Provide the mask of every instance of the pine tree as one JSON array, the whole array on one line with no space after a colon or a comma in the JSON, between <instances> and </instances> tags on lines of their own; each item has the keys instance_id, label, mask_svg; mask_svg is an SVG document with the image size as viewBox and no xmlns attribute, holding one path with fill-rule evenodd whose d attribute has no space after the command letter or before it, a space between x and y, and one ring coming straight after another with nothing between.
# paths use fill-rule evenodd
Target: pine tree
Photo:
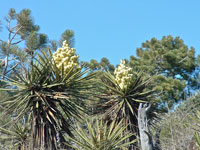
<instances>
[{"instance_id":1,"label":"pine tree","mask_svg":"<svg viewBox=\"0 0 200 150\"><path fill-rule=\"evenodd\" d=\"M75 35L73 30L67 30L69 29L66 30L63 32L59 41L59 45L61 46L63 42L63 41L67 41L67 43L68 43L70 47L74 47L75 42L74 35Z\"/></svg>"},{"instance_id":2,"label":"pine tree","mask_svg":"<svg viewBox=\"0 0 200 150\"><path fill-rule=\"evenodd\" d=\"M33 58L35 50L39 50L43 47L44 47L47 42L47 36L44 34L39 33L39 26L34 24L34 23L33 19L31 15L31 11L28 9L23 9L21 12L17 13L13 7L12 9L10 9L6 18L8 34L8 40L6 40L0 39L0 46L1 60L2 78L9 73L11 73L14 69L16 70L20 68L21 68L24 73L26 69L26 63L29 57ZM18 45L21 43L25 43L25 48L20 48Z\"/></svg>"},{"instance_id":3,"label":"pine tree","mask_svg":"<svg viewBox=\"0 0 200 150\"><path fill-rule=\"evenodd\" d=\"M178 37L173 38L172 36L164 36L160 41L155 38L150 39L152 40L144 42L141 47L137 49L137 57L133 56L130 56L130 60L128 60L128 64L136 71L141 70L145 71L149 75L153 76L154 82L154 87L157 91L157 93L161 93L157 100L160 102L161 106L167 104L169 108L173 106L174 102L177 102L184 99L184 96L186 96L186 88L190 89L189 88L195 84L191 85L192 81L191 79L192 77L192 73L194 72L197 65L195 55L195 50L193 47L189 48L184 44L183 40Z\"/></svg>"},{"instance_id":4,"label":"pine tree","mask_svg":"<svg viewBox=\"0 0 200 150\"><path fill-rule=\"evenodd\" d=\"M111 64L108 58L104 57L99 61L101 62L96 61L98 60L92 59L88 62L84 62L83 60L82 64L84 64L86 68L88 68L94 71L99 71L97 70L106 71L114 72L115 67L113 67L115 66Z\"/></svg>"}]
</instances>

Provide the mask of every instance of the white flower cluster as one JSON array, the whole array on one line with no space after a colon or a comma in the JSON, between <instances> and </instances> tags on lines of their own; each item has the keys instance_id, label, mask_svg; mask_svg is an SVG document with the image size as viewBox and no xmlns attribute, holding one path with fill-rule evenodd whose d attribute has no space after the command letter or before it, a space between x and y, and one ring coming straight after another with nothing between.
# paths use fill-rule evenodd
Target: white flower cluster
<instances>
[{"instance_id":1,"label":"white flower cluster","mask_svg":"<svg viewBox=\"0 0 200 150\"><path fill-rule=\"evenodd\" d=\"M58 48L56 52L53 54L53 58L59 70L62 70L62 64L64 67L64 72L66 73L73 67L78 67L76 68L80 69L78 60L79 56L77 55L75 55L75 48L70 48L68 44L67 45L67 41L64 41L63 44L62 48Z\"/></svg>"},{"instance_id":2,"label":"white flower cluster","mask_svg":"<svg viewBox=\"0 0 200 150\"><path fill-rule=\"evenodd\" d=\"M114 72L115 78L121 89L126 89L127 87L130 83L133 76L132 71L133 70L129 67L126 67L125 65L125 61L123 60L122 59L120 65L116 68Z\"/></svg>"}]
</instances>

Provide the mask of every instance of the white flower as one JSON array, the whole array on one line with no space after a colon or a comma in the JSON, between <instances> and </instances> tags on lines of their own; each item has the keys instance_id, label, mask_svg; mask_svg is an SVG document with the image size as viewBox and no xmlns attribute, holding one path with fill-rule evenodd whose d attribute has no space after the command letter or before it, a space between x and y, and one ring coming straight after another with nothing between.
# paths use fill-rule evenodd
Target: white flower
<instances>
[{"instance_id":1,"label":"white flower","mask_svg":"<svg viewBox=\"0 0 200 150\"><path fill-rule=\"evenodd\" d=\"M66 73L73 67L77 67L79 69L81 68L77 66L79 65L78 58L80 57L77 55L75 55L75 50L74 48L70 48L66 40L65 42L64 40L62 48L58 48L56 52L53 54L53 58L56 64L56 65L61 72L62 66L63 63L64 67L64 72Z\"/></svg>"},{"instance_id":2,"label":"white flower","mask_svg":"<svg viewBox=\"0 0 200 150\"><path fill-rule=\"evenodd\" d=\"M131 81L133 75L132 73L132 69L130 67L126 67L125 65L125 61L123 60L122 59L120 65L116 68L114 72L115 78L121 89L123 89L127 88Z\"/></svg>"}]
</instances>

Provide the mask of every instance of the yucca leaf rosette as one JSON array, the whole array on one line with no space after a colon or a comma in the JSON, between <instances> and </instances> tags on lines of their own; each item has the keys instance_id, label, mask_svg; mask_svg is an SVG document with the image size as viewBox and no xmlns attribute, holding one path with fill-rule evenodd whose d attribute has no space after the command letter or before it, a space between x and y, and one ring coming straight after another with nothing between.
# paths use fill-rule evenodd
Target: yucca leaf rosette
<instances>
[{"instance_id":1,"label":"yucca leaf rosette","mask_svg":"<svg viewBox=\"0 0 200 150\"><path fill-rule=\"evenodd\" d=\"M103 120L99 119L95 119L92 121L86 121L85 126L83 127L80 125L78 125L76 130L74 130L74 132L76 136L73 138L68 138L72 141L73 145L69 145L76 150L124 150L128 150L129 145L137 141L135 140L134 140L130 142L126 142L127 139L133 135L132 133L126 132L126 127L122 125L122 121L117 124L116 125L113 121L109 126L108 124L103 122ZM123 136L122 136L125 131L127 135Z\"/></svg>"},{"instance_id":2,"label":"yucca leaf rosette","mask_svg":"<svg viewBox=\"0 0 200 150\"><path fill-rule=\"evenodd\" d=\"M135 72L128 66L126 64L124 60L121 60L121 62L119 66L115 69L114 74L107 72L106 71L101 79L102 89L102 94L100 102L97 106L97 112L103 112L104 118L107 122L113 122L113 121L117 123L123 120L122 123L126 126L128 131L134 133L138 133L138 128L137 130L138 123L137 119L139 103L148 102L152 100L153 95L153 91L149 89L151 79L144 76L142 72ZM134 135L129 138L130 142L131 141L137 138Z\"/></svg>"},{"instance_id":3,"label":"yucca leaf rosette","mask_svg":"<svg viewBox=\"0 0 200 150\"><path fill-rule=\"evenodd\" d=\"M71 131L74 121L78 121L82 119L82 115L87 112L86 101L91 94L93 89L94 79L95 74L87 74L88 71L82 70L78 65L78 57L75 53L75 49L69 47L67 43L63 42L62 48L59 48L52 56L51 51L47 53L43 51L35 57L33 62L30 65L27 72L27 76L23 76L22 74L16 74L15 78L11 78L5 77L4 82L8 83L11 86L16 88L0 89L0 90L9 91L13 95L10 97L6 97L0 100L0 105L3 106L4 110L0 116L0 119L4 119L6 115L17 116L13 120L9 122L11 125L25 118L29 118L27 120L31 127L30 133L32 138L32 149L57 150L66 143L64 135L73 136Z\"/></svg>"}]
</instances>

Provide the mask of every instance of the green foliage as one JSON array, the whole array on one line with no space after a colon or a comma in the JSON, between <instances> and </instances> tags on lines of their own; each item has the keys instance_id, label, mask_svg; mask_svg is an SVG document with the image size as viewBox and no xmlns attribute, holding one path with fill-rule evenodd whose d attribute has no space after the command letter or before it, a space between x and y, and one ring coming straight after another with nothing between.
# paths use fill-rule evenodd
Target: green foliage
<instances>
[{"instance_id":1,"label":"green foliage","mask_svg":"<svg viewBox=\"0 0 200 150\"><path fill-rule=\"evenodd\" d=\"M191 114L191 112L188 108L185 112L180 109L174 112L167 114L161 116L162 118L161 122L157 123L160 125L157 125L162 127L159 138L161 145L162 149L164 150L173 149L177 149L181 147L181 148L185 149L188 147L189 147L191 140L193 136L192 123L193 123L189 117L189 114Z\"/></svg>"},{"instance_id":2,"label":"green foliage","mask_svg":"<svg viewBox=\"0 0 200 150\"><path fill-rule=\"evenodd\" d=\"M100 84L104 85L103 86L101 90L102 95L99 103L97 106L97 112L103 114L105 120L109 123L113 122L117 123L121 121L122 121L123 126L127 126L126 130L132 133L138 133L138 119L137 121L138 113L138 109L139 103L148 102L153 102L152 100L153 96L153 92L152 90L148 90L148 86L150 85L150 80L152 80L148 78L144 78L142 73L135 73L132 77L131 81L128 86L124 89L121 88L112 74L108 72L104 72L103 77L102 76ZM129 142L136 139L136 135L134 135L129 138Z\"/></svg>"},{"instance_id":3,"label":"green foliage","mask_svg":"<svg viewBox=\"0 0 200 150\"><path fill-rule=\"evenodd\" d=\"M52 51L56 51L58 47L58 44L56 40L51 40L50 43L50 48Z\"/></svg>"},{"instance_id":4,"label":"green foliage","mask_svg":"<svg viewBox=\"0 0 200 150\"><path fill-rule=\"evenodd\" d=\"M105 57L103 57L100 61L99 63L97 60L93 59L90 60L90 62L82 62L85 66L85 67L90 69L94 71L100 70L103 71L107 71L114 72L115 67L113 66L115 65L110 64L109 60Z\"/></svg>"},{"instance_id":5,"label":"green foliage","mask_svg":"<svg viewBox=\"0 0 200 150\"><path fill-rule=\"evenodd\" d=\"M78 66L69 68L65 73L63 64L59 69L52 58L51 51L56 51L58 47L66 40L71 48L74 44L74 31L70 30L64 30L59 41L53 40L49 40L47 35L39 33L39 26L35 25L29 9L24 9L18 13L13 8L10 9L6 18L8 33L8 39L4 40L0 39L0 51L1 55L0 66L1 75L2 79L0 83L0 145L4 145L3 149L24 149L28 148L56 149L65 148L67 144L75 149L96 150L106 149L111 150L125 149L137 143L136 138L138 131L138 109L139 103L153 102L153 109L166 110L166 106L170 109L175 103L185 99L189 92L198 88L199 80L199 68L197 67L200 61L200 55L196 59L194 47L188 48L180 37L165 36L160 40L154 38L142 44L141 48L137 48L137 57L131 55L130 60L126 60L126 65L130 66L132 73L127 77L125 73L118 74L120 81L124 79L125 86L121 86L116 79L115 68L105 56L99 62L93 58L88 62L82 62L83 67L92 71L77 69ZM184 147L183 143L187 144L194 132L192 128L195 121L199 124L200 113L194 114L200 105L199 99L200 93L193 97L179 106L176 111L163 115L162 126L160 137L162 148L174 149ZM86 128L83 124L76 127L73 124L85 117L89 110L102 115L104 120L95 120L95 122L86 122ZM199 129L197 126L194 136L198 145L200 146ZM193 114L194 122L187 116ZM99 100L96 106L89 107L88 104L96 105L96 100ZM151 120L156 114L151 112L150 116ZM73 145L69 145L69 141L73 143ZM21 41L24 46L20 47ZM89 102L87 100L94 100Z\"/></svg>"},{"instance_id":6,"label":"green foliage","mask_svg":"<svg viewBox=\"0 0 200 150\"><path fill-rule=\"evenodd\" d=\"M8 55L12 57L14 57L18 60L22 60L24 59L26 54L25 53L25 52L20 49L17 45L10 45L6 42L2 41L0 45L0 50L3 56L4 55Z\"/></svg>"},{"instance_id":7,"label":"green foliage","mask_svg":"<svg viewBox=\"0 0 200 150\"><path fill-rule=\"evenodd\" d=\"M17 25L16 29L18 32L16 33L20 35L22 39L24 39L28 36L30 32L37 31L39 30L39 26L35 25L34 26L34 22L31 16L29 15L31 15L31 11L28 9L23 9L20 13L16 15Z\"/></svg>"},{"instance_id":8,"label":"green foliage","mask_svg":"<svg viewBox=\"0 0 200 150\"><path fill-rule=\"evenodd\" d=\"M74 31L70 30L66 30L62 33L59 43L60 47L61 46L63 42L63 41L67 41L67 43L68 43L70 47L74 47L74 41L75 43L74 38Z\"/></svg>"},{"instance_id":9,"label":"green foliage","mask_svg":"<svg viewBox=\"0 0 200 150\"><path fill-rule=\"evenodd\" d=\"M4 99L0 101L0 105L1 105L5 108L3 114L0 118L4 119L5 114L11 114L14 112L16 115L15 123L16 122L24 117L29 117L28 121L32 127L31 133L33 138L34 147L39 147L44 146L45 149L58 149L57 140L58 134L61 144L65 141L63 133L67 133L68 135L73 136L70 129L72 122L73 124L73 119L81 119L81 112L86 112L85 102L84 100L88 98L90 94L89 92L95 82L92 79L94 74L85 75L88 71L82 71L72 67L70 71L66 74L59 71L52 59L50 52L48 56L45 52L43 55L38 55L37 59L35 59L33 64L31 64L29 71L26 76L21 75L16 73L15 79L7 78L8 79L3 81L6 82L14 88L8 89L1 89L1 91L9 91L13 92L13 96Z\"/></svg>"},{"instance_id":10,"label":"green foliage","mask_svg":"<svg viewBox=\"0 0 200 150\"><path fill-rule=\"evenodd\" d=\"M86 129L84 129L79 125L76 127L78 128L73 131L76 137L77 138L69 138L74 144L70 146L74 148L75 149L80 150L128 150L128 146L136 141L137 140L134 140L130 142L127 143L126 141L130 136L131 138L132 134L128 132L125 131L127 127L122 125L122 121L117 124L116 124L113 122L109 125L101 120L96 119L95 122L96 123L86 121Z\"/></svg>"},{"instance_id":11,"label":"green foliage","mask_svg":"<svg viewBox=\"0 0 200 150\"><path fill-rule=\"evenodd\" d=\"M39 40L37 36L37 32L33 31L33 33L32 31L28 37L27 36L26 43L26 47L31 50L35 50L39 48Z\"/></svg>"},{"instance_id":12,"label":"green foliage","mask_svg":"<svg viewBox=\"0 0 200 150\"><path fill-rule=\"evenodd\" d=\"M196 94L191 96L177 106L177 107L173 112L169 112L166 114L158 114L160 119L162 119L160 121L156 123L156 126L161 129L159 136L160 145L162 150L177 149L189 149L187 150L197 149L195 140L194 135L195 130L193 129L199 129L197 128L198 122L197 124L195 120L199 120L196 115L198 110L199 112L200 108L200 95L198 91ZM193 119L191 118L195 118L195 119Z\"/></svg>"},{"instance_id":13,"label":"green foliage","mask_svg":"<svg viewBox=\"0 0 200 150\"><path fill-rule=\"evenodd\" d=\"M5 148L16 149L14 150L21 149L26 149L28 145L28 140L30 139L29 135L29 131L30 129L28 125L26 124L24 125L20 124L16 124L11 128L7 129L3 128L0 127L1 136L0 137L0 143L6 143L3 145L8 145L4 147L7 147ZM12 145L14 146L11 146ZM9 147L10 146L12 147Z\"/></svg>"},{"instance_id":14,"label":"green foliage","mask_svg":"<svg viewBox=\"0 0 200 150\"><path fill-rule=\"evenodd\" d=\"M189 88L192 86L191 81L191 75L194 71L197 65L196 60L194 55L195 51L191 46L190 50L184 43L183 40L178 37L174 38L171 36L164 37L160 40L155 39L157 38L153 38L149 41L142 43L142 47L137 49L137 57L131 56L128 62L131 67L135 70L141 70L145 71L149 75L153 76L154 85L154 89L156 89L158 93L162 93L160 97L158 97L158 102L162 103L164 102L168 103L170 107L176 102L184 99L184 96L188 93L185 93L185 87Z\"/></svg>"},{"instance_id":15,"label":"green foliage","mask_svg":"<svg viewBox=\"0 0 200 150\"><path fill-rule=\"evenodd\" d=\"M182 99L184 99L184 95L183 91L186 85L186 84L184 80L174 79L172 77L168 77L161 75L155 75L153 78L154 90L160 95L157 98L157 102L161 104L161 106L162 106L166 103L168 108L172 108L173 105L174 107L174 102L178 102L182 96ZM167 108L163 108L163 110L165 109ZM162 103L164 104L162 105L161 103ZM163 103L164 101L165 103Z\"/></svg>"},{"instance_id":16,"label":"green foliage","mask_svg":"<svg viewBox=\"0 0 200 150\"><path fill-rule=\"evenodd\" d=\"M35 31L31 31L33 32L30 32L29 36L27 36L25 44L26 46L26 52L31 55L33 55L36 50L46 46L47 40L47 35L43 34L39 34Z\"/></svg>"},{"instance_id":17,"label":"green foliage","mask_svg":"<svg viewBox=\"0 0 200 150\"><path fill-rule=\"evenodd\" d=\"M3 79L5 74L7 77L9 72L10 76L13 72L13 70L17 70L21 72L25 72L26 68L26 64L30 57L29 56L32 58L35 51L40 49L46 46L47 40L47 35L38 33L39 29L39 26L35 25L33 20L31 16L31 11L28 9L24 9L19 13L16 12L14 8L13 8L11 9L10 9L6 18L8 34L8 39L4 40L0 38L0 48L1 58L3 58L3 62L1 68L3 68L2 75ZM17 45L22 42L23 42L23 40L25 44L25 48L21 48Z\"/></svg>"},{"instance_id":18,"label":"green foliage","mask_svg":"<svg viewBox=\"0 0 200 150\"><path fill-rule=\"evenodd\" d=\"M200 138L198 133L196 132L195 131L194 137L198 146L198 150L200 150Z\"/></svg>"},{"instance_id":19,"label":"green foliage","mask_svg":"<svg viewBox=\"0 0 200 150\"><path fill-rule=\"evenodd\" d=\"M11 8L8 13L8 15L9 19L13 20L16 19L16 14L17 16L15 9L13 8Z\"/></svg>"},{"instance_id":20,"label":"green foliage","mask_svg":"<svg viewBox=\"0 0 200 150\"><path fill-rule=\"evenodd\" d=\"M199 123L200 125L200 111L198 110L197 110L195 115L191 116L190 116L196 123L194 126L194 128L196 132L195 131L194 136L197 146L198 144L198 150L200 150L200 138L199 134L200 130Z\"/></svg>"}]
</instances>

